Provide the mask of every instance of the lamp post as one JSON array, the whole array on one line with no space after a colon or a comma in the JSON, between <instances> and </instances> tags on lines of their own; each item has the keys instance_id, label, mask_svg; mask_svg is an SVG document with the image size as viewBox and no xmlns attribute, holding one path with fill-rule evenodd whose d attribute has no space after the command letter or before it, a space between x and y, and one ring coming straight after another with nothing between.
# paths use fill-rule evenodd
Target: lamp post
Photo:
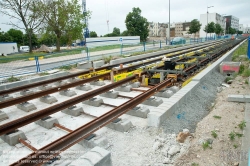
<instances>
[{"instance_id":1,"label":"lamp post","mask_svg":"<svg viewBox=\"0 0 250 166\"><path fill-rule=\"evenodd\" d=\"M171 43L171 38L170 33L171 29L170 28L170 0L169 1L169 46Z\"/></svg>"},{"instance_id":2,"label":"lamp post","mask_svg":"<svg viewBox=\"0 0 250 166\"><path fill-rule=\"evenodd\" d=\"M207 36L208 24L208 8L211 8L215 6L210 6L208 7L207 8L207 27L206 34L206 38L207 40Z\"/></svg>"}]
</instances>

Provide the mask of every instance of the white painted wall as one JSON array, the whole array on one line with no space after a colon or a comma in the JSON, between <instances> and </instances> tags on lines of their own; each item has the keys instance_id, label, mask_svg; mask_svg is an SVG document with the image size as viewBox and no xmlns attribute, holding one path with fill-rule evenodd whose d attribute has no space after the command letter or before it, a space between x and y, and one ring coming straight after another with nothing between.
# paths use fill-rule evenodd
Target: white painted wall
<instances>
[{"instance_id":1,"label":"white painted wall","mask_svg":"<svg viewBox=\"0 0 250 166\"><path fill-rule=\"evenodd\" d=\"M239 18L238 18L234 16L232 16L231 23L231 27L237 30L239 30Z\"/></svg>"},{"instance_id":2,"label":"white painted wall","mask_svg":"<svg viewBox=\"0 0 250 166\"><path fill-rule=\"evenodd\" d=\"M250 33L250 27L246 27L245 30L244 34L245 33Z\"/></svg>"},{"instance_id":3,"label":"white painted wall","mask_svg":"<svg viewBox=\"0 0 250 166\"><path fill-rule=\"evenodd\" d=\"M110 45L125 44L139 44L140 42L140 36L122 36L118 37L104 37L90 38L86 38L86 46L90 48L100 46Z\"/></svg>"},{"instance_id":4,"label":"white painted wall","mask_svg":"<svg viewBox=\"0 0 250 166\"><path fill-rule=\"evenodd\" d=\"M242 31L244 34L245 30L244 25L243 24L239 24L239 31Z\"/></svg>"},{"instance_id":5,"label":"white painted wall","mask_svg":"<svg viewBox=\"0 0 250 166\"><path fill-rule=\"evenodd\" d=\"M1 43L0 41L0 55L4 54L5 55L13 53L17 53L18 51L17 43Z\"/></svg>"},{"instance_id":6,"label":"white painted wall","mask_svg":"<svg viewBox=\"0 0 250 166\"><path fill-rule=\"evenodd\" d=\"M208 13L208 16L206 12L206 14L201 14L200 17L200 22L202 25L200 31L200 37L206 37L206 32L204 32L204 29L207 24L207 22L210 23L210 22L219 23L224 30L225 33L226 23L226 21L224 17L217 13ZM210 35L209 33L208 38ZM212 35L214 35L213 33Z\"/></svg>"}]
</instances>

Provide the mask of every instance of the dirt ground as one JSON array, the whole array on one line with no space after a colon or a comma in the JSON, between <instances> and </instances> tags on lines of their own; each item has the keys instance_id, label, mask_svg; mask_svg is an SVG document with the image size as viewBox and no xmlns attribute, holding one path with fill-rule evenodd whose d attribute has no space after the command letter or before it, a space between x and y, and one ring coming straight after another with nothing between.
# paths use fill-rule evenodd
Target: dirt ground
<instances>
[{"instance_id":1,"label":"dirt ground","mask_svg":"<svg viewBox=\"0 0 250 166\"><path fill-rule=\"evenodd\" d=\"M249 94L250 90L247 79L241 76L237 76L230 85L230 87L224 87L222 91L217 93L217 96L214 104L211 108L210 113L201 121L197 125L197 127L192 139L185 141L190 141L190 146L186 153L177 159L174 163L174 165L179 166L231 166L231 165L235 166L239 165L240 159L240 154L242 154L244 158L243 159L247 158L247 152L241 151L241 147L242 135L242 131L238 125L244 120L244 115L245 103L229 102L227 100L227 96L231 94ZM217 135L217 137L212 136L212 131ZM205 144L202 142L208 142Z\"/></svg>"}]
</instances>

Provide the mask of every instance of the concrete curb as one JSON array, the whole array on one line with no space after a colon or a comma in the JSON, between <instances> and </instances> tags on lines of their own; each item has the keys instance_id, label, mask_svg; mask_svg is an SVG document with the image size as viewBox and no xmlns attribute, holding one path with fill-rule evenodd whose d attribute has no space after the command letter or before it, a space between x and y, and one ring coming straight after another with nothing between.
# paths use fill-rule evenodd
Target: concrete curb
<instances>
[{"instance_id":1,"label":"concrete curb","mask_svg":"<svg viewBox=\"0 0 250 166\"><path fill-rule=\"evenodd\" d=\"M24 85L33 83L37 82L51 79L59 77L65 76L69 74L68 72L60 72L58 73L46 76L42 76L37 78L33 78L29 80L25 80L12 83L5 84L0 86L0 90L5 90L13 88Z\"/></svg>"},{"instance_id":2,"label":"concrete curb","mask_svg":"<svg viewBox=\"0 0 250 166\"><path fill-rule=\"evenodd\" d=\"M240 46L247 40L244 40L244 41L239 44L239 45L235 47L224 55L211 65L209 66L200 73L195 76L192 80L195 81L201 81L205 79L205 77L208 77L206 76L210 74L214 71L220 71L220 64L224 61L226 61L230 59L231 57L230 55Z\"/></svg>"},{"instance_id":3,"label":"concrete curb","mask_svg":"<svg viewBox=\"0 0 250 166\"><path fill-rule=\"evenodd\" d=\"M193 94L191 93L195 91L197 86L209 76L213 71L218 71L219 73L219 67L220 63L230 58L232 53L241 45L247 40L245 40L224 55L211 65L209 66L200 73L195 76L190 83L187 84L187 85L172 96L165 102L159 106L158 105L159 110L155 111L151 111L148 115L148 126L156 127L160 127L161 125L167 118L168 117L172 115L177 107L187 101L188 98Z\"/></svg>"}]
</instances>

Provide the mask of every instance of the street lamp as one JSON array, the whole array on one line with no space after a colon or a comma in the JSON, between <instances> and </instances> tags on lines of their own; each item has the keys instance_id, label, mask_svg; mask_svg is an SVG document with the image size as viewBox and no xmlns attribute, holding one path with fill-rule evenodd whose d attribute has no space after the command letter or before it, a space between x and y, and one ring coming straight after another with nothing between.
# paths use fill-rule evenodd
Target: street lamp
<instances>
[{"instance_id":1,"label":"street lamp","mask_svg":"<svg viewBox=\"0 0 250 166\"><path fill-rule=\"evenodd\" d=\"M210 6L208 7L207 8L207 27L206 34L206 38L207 40L207 36L208 24L208 8L211 8L215 6Z\"/></svg>"},{"instance_id":2,"label":"street lamp","mask_svg":"<svg viewBox=\"0 0 250 166\"><path fill-rule=\"evenodd\" d=\"M169 46L171 43L171 38L170 33L171 29L170 28L170 0L169 1Z\"/></svg>"}]
</instances>

